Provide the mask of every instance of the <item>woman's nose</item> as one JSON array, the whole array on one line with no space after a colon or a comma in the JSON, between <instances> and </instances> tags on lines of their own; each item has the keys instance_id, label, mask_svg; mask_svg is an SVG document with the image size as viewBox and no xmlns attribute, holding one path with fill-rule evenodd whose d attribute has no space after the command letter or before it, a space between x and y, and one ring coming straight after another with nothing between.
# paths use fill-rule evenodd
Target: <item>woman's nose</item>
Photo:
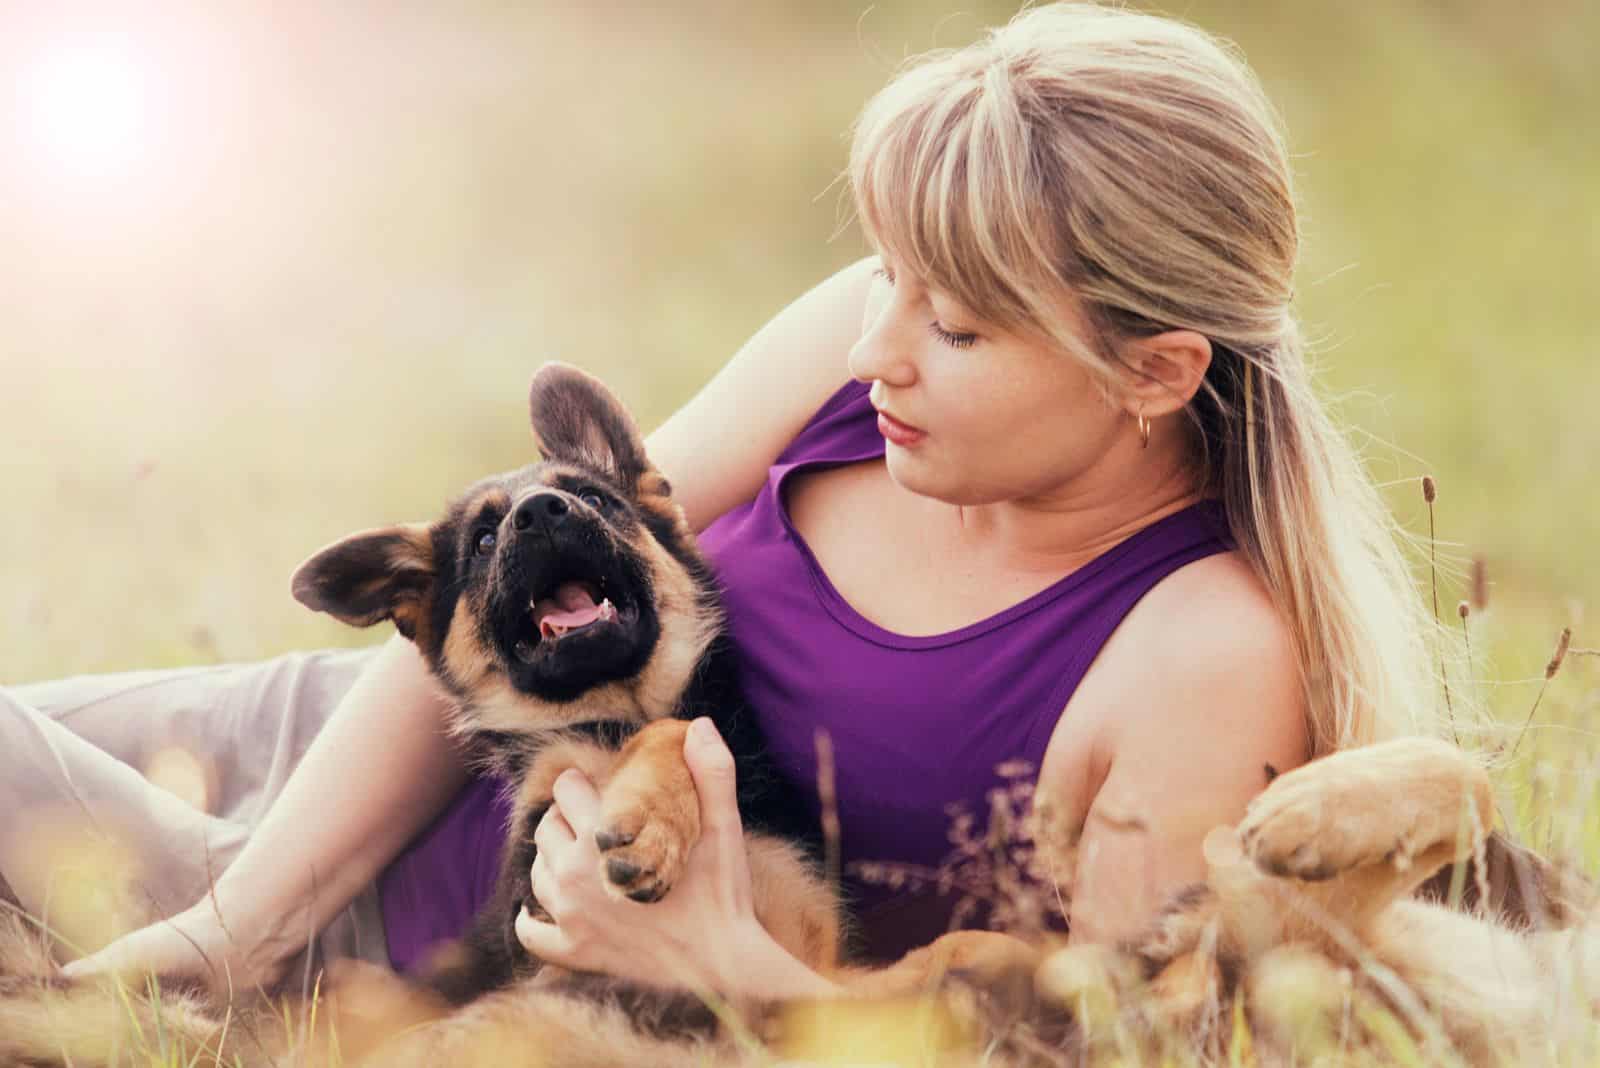
<instances>
[{"instance_id":1,"label":"woman's nose","mask_svg":"<svg viewBox=\"0 0 1600 1068\"><path fill-rule=\"evenodd\" d=\"M853 378L862 381L882 380L888 385L904 388L914 383L916 378L912 337L907 331L908 317L890 287L880 282L869 296L865 317L865 330L850 350L848 365Z\"/></svg>"}]
</instances>

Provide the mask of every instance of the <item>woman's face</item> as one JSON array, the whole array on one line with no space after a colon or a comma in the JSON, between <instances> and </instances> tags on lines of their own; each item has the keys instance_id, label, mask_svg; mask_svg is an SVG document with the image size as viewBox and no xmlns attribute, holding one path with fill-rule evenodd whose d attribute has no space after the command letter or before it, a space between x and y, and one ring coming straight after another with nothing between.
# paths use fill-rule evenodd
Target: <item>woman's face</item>
<instances>
[{"instance_id":1,"label":"woman's face","mask_svg":"<svg viewBox=\"0 0 1600 1068\"><path fill-rule=\"evenodd\" d=\"M863 334L849 354L851 375L871 384L871 401L880 413L879 428L886 438L886 462L892 478L907 490L953 504L970 506L1094 491L1096 463L1129 434L1128 414L1107 404L1092 375L1078 361L1035 338L999 329L885 259L868 298Z\"/></svg>"}]
</instances>

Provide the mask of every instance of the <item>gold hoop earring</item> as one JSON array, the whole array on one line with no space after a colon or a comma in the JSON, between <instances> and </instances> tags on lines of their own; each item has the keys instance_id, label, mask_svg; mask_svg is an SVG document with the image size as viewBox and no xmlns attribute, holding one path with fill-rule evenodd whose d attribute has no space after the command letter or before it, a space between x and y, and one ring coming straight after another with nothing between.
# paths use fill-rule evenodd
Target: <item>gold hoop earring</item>
<instances>
[{"instance_id":1,"label":"gold hoop earring","mask_svg":"<svg viewBox=\"0 0 1600 1068\"><path fill-rule=\"evenodd\" d=\"M1142 404L1137 417L1138 428L1141 440L1141 448L1148 448L1150 440L1150 425L1143 413L1143 406Z\"/></svg>"}]
</instances>

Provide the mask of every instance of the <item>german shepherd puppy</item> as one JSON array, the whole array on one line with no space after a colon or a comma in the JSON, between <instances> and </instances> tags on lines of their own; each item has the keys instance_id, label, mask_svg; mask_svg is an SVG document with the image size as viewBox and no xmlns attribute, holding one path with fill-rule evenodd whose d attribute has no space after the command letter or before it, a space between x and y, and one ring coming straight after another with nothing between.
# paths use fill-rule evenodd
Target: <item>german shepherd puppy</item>
<instances>
[{"instance_id":1,"label":"german shepherd puppy","mask_svg":"<svg viewBox=\"0 0 1600 1068\"><path fill-rule=\"evenodd\" d=\"M534 828L550 805L554 778L571 767L583 770L602 792L601 829L596 833L606 885L619 896L650 903L669 893L699 835L699 803L682 754L688 720L709 716L736 755L741 815L748 834L759 917L785 949L815 968L832 966L838 938L838 913L807 852L818 844L804 799L767 766L751 712L741 704L722 630L714 582L665 480L649 461L632 417L599 381L571 367L549 363L536 374L530 390L531 420L544 462L477 482L432 525L399 526L354 534L316 553L292 577L292 592L303 604L360 627L388 620L419 649L452 701L454 729L489 768L516 784L514 815L495 892L458 948L435 961L425 981L454 1004L462 1004L542 967L518 943L513 927L520 908L538 909L530 888ZM696 1019L713 1019L698 1001Z\"/></svg>"}]
</instances>

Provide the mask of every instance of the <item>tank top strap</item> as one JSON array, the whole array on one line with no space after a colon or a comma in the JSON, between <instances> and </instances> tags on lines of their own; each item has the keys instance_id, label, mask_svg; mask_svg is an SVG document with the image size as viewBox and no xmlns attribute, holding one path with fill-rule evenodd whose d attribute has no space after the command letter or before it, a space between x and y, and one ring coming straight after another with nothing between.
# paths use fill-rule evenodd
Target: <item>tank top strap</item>
<instances>
[{"instance_id":1,"label":"tank top strap","mask_svg":"<svg viewBox=\"0 0 1600 1068\"><path fill-rule=\"evenodd\" d=\"M774 462L774 468L782 471L807 463L843 463L883 455L885 444L876 427L876 414L869 400L870 384L852 379L847 381L826 400Z\"/></svg>"}]
</instances>

